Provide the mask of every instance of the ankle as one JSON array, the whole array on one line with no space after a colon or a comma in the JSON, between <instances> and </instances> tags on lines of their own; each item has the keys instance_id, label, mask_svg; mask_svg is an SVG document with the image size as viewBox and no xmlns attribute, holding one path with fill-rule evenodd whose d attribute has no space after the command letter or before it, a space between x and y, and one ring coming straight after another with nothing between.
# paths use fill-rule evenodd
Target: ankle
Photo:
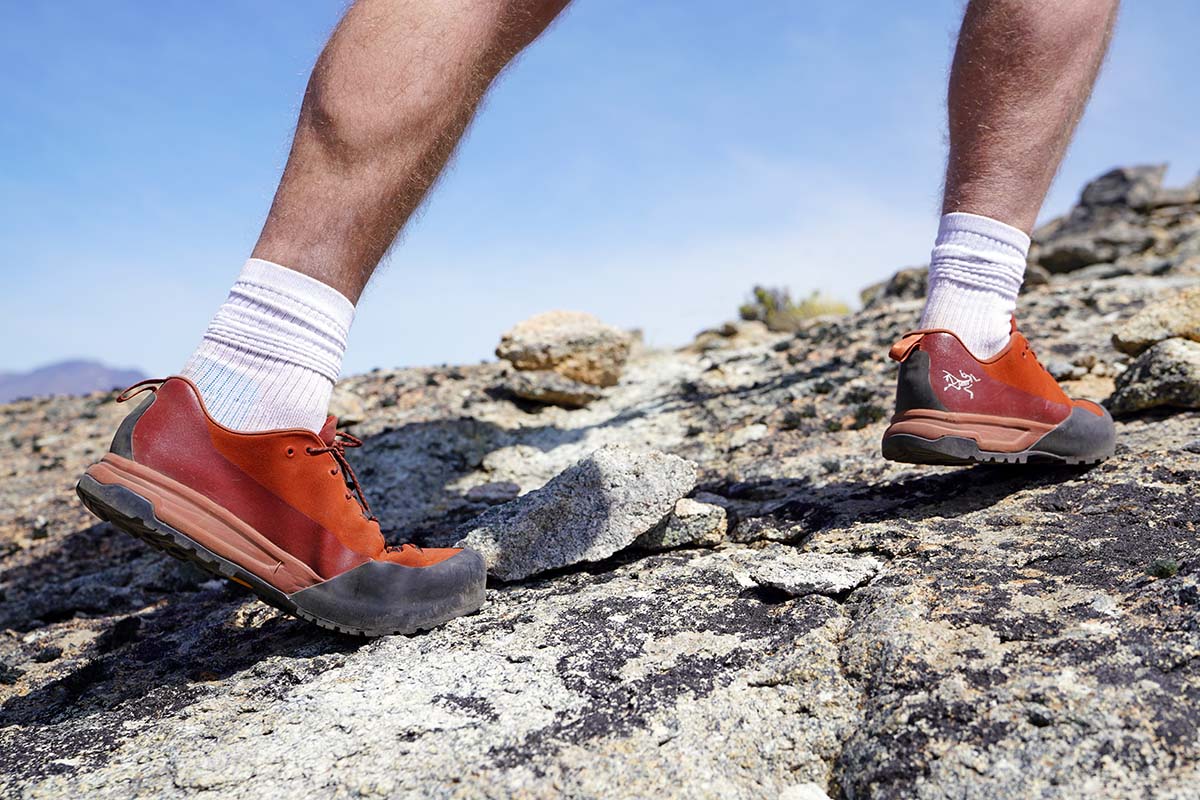
<instances>
[{"instance_id":1,"label":"ankle","mask_svg":"<svg viewBox=\"0 0 1200 800\"><path fill-rule=\"evenodd\" d=\"M333 385L339 375L354 307L342 294L315 279L271 262L253 258L247 262L225 301L210 323L201 342L181 374L195 382L212 417L224 426L241 431L259 431L301 427L317 432L323 426Z\"/></svg>"},{"instance_id":2,"label":"ankle","mask_svg":"<svg viewBox=\"0 0 1200 800\"><path fill-rule=\"evenodd\" d=\"M931 257L928 294L920 328L941 328L954 331L976 358L986 359L1001 351L1008 341L1017 298L1023 279L1030 238L1021 231L996 220L967 213L953 213L943 215Z\"/></svg>"}]
</instances>

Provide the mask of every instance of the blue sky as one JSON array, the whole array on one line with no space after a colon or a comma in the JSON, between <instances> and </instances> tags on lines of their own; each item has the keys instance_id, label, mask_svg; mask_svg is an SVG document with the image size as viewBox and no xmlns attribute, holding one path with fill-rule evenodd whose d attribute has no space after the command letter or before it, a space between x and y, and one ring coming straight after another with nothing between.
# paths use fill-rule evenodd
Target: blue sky
<instances>
[{"instance_id":1,"label":"blue sky","mask_svg":"<svg viewBox=\"0 0 1200 800\"><path fill-rule=\"evenodd\" d=\"M646 3L629 0L581 0L499 80L448 172L362 299L345 367L348 374L380 366L470 362L488 357L501 332L517 320L550 307L586 309L617 325L642 328L652 344L681 344L699 329L728 319L756 281L854 300L860 287L926 258L936 223L944 147L944 84L961 7L959 0L912 3ZM168 374L181 366L253 245L282 167L309 68L342 8L325 2L110 2L6 3L0 10L0 43L7 67L0 76L0 265L11 292L1 324L0 371L81 355ZM1169 181L1183 182L1200 170L1197 129L1200 83L1192 79L1200 6L1189 0L1126 3L1108 66L1043 216L1067 210L1084 181L1116 164L1170 161Z\"/></svg>"}]
</instances>

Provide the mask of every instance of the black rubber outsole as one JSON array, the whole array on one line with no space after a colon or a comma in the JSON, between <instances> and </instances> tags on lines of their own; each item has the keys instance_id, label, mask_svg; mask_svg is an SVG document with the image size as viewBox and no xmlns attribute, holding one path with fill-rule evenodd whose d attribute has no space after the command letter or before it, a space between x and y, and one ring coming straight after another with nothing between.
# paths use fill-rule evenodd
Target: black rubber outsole
<instances>
[{"instance_id":1,"label":"black rubber outsole","mask_svg":"<svg viewBox=\"0 0 1200 800\"><path fill-rule=\"evenodd\" d=\"M263 601L293 616L334 632L356 636L373 637L398 634L409 634L435 627L450 617L399 627L375 628L358 627L331 620L306 610L284 593L228 560L218 555L156 517L152 503L124 486L104 484L85 474L76 485L76 494L91 513L122 531L177 559L194 564L214 576L231 581L249 589Z\"/></svg>"},{"instance_id":2,"label":"black rubber outsole","mask_svg":"<svg viewBox=\"0 0 1200 800\"><path fill-rule=\"evenodd\" d=\"M1113 453L1081 457L1068 456L1032 449L1012 453L980 450L976 441L965 437L947 436L932 440L909 434L893 434L884 438L882 444L882 454L884 458L896 462L929 465L956 466L975 464L1040 464L1091 465L1101 463Z\"/></svg>"}]
</instances>

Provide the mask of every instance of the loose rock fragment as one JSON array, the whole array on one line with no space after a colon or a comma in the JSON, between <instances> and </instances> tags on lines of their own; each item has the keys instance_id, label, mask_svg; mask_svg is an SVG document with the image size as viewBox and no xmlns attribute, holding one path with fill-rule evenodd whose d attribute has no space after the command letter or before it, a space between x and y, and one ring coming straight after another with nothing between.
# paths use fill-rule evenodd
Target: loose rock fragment
<instances>
[{"instance_id":1,"label":"loose rock fragment","mask_svg":"<svg viewBox=\"0 0 1200 800\"><path fill-rule=\"evenodd\" d=\"M617 383L634 339L630 333L605 324L591 314L569 311L552 311L537 315L516 325L502 337L496 351L497 356L510 362L519 370L550 370L567 378L595 386L608 387Z\"/></svg>"},{"instance_id":2,"label":"loose rock fragment","mask_svg":"<svg viewBox=\"0 0 1200 800\"><path fill-rule=\"evenodd\" d=\"M520 486L514 482L506 481L497 481L471 487L465 494L466 499L472 502L484 503L493 505L507 502L517 497L520 493Z\"/></svg>"},{"instance_id":3,"label":"loose rock fragment","mask_svg":"<svg viewBox=\"0 0 1200 800\"><path fill-rule=\"evenodd\" d=\"M1147 306L1120 325L1113 337L1113 345L1123 352L1136 356L1161 341L1178 337L1200 342L1200 285L1173 293L1167 299Z\"/></svg>"},{"instance_id":4,"label":"loose rock fragment","mask_svg":"<svg viewBox=\"0 0 1200 800\"><path fill-rule=\"evenodd\" d=\"M738 553L734 558L739 565L746 569L752 581L760 585L778 589L792 596L813 594L836 595L861 586L877 573L882 566L880 561L870 556L853 556L803 552L791 546L775 544L759 550L749 550Z\"/></svg>"},{"instance_id":5,"label":"loose rock fragment","mask_svg":"<svg viewBox=\"0 0 1200 800\"><path fill-rule=\"evenodd\" d=\"M713 547L723 541L727 528L727 515L724 508L689 498L679 500L670 516L654 529L636 539L635 547L657 551L687 546Z\"/></svg>"},{"instance_id":6,"label":"loose rock fragment","mask_svg":"<svg viewBox=\"0 0 1200 800\"><path fill-rule=\"evenodd\" d=\"M693 488L697 478L695 465L685 459L655 451L639 451L620 444L601 448L549 481L545 486L507 504L489 510L461 530L458 546L469 547L483 554L491 575L504 580L514 580L576 563L604 559L632 543L637 537L658 525Z\"/></svg>"},{"instance_id":7,"label":"loose rock fragment","mask_svg":"<svg viewBox=\"0 0 1200 800\"><path fill-rule=\"evenodd\" d=\"M1159 343L1142 353L1116 381L1116 389L1107 404L1114 414L1129 413L1164 406L1186 408L1200 408L1200 342L1179 338L1173 338Z\"/></svg>"}]
</instances>

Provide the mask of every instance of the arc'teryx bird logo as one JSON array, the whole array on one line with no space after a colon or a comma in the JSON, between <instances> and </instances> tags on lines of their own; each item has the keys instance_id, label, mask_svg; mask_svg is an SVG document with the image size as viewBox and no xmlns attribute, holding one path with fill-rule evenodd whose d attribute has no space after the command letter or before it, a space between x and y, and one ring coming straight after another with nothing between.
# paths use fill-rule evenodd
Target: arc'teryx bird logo
<instances>
[{"instance_id":1,"label":"arc'teryx bird logo","mask_svg":"<svg viewBox=\"0 0 1200 800\"><path fill-rule=\"evenodd\" d=\"M959 377L952 375L949 371L943 370L943 373L946 384L943 388L943 392L952 388L956 390L966 392L973 400L974 396L971 387L981 379L976 376L959 369Z\"/></svg>"}]
</instances>

